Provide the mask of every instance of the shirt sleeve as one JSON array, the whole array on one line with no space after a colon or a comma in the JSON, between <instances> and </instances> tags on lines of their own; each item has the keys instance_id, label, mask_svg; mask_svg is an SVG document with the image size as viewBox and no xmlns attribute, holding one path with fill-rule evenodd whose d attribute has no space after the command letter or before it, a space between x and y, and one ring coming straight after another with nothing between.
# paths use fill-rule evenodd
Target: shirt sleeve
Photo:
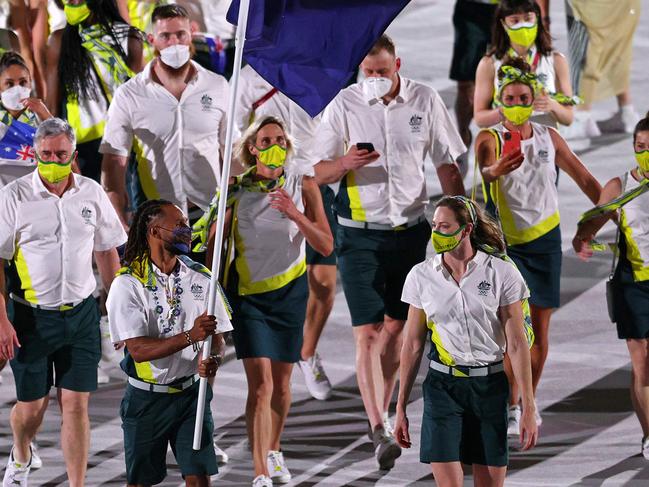
<instances>
[{"instance_id":1,"label":"shirt sleeve","mask_svg":"<svg viewBox=\"0 0 649 487\"><path fill-rule=\"evenodd\" d=\"M291 101L290 112L290 127L289 132L293 138L296 147L293 161L299 173L311 177L315 176L314 166L318 161L313 153L316 146L314 141L320 119L320 117L311 118L303 109Z\"/></svg>"},{"instance_id":2,"label":"shirt sleeve","mask_svg":"<svg viewBox=\"0 0 649 487\"><path fill-rule=\"evenodd\" d=\"M112 101L107 112L103 137L100 145L99 152L103 154L112 154L122 156L128 156L132 148L133 136L133 131L132 122L129 109L129 101L125 93L125 85L122 85L116 90Z\"/></svg>"},{"instance_id":3,"label":"shirt sleeve","mask_svg":"<svg viewBox=\"0 0 649 487\"><path fill-rule=\"evenodd\" d=\"M421 298L421 292L419 284L418 268L415 266L410 271L407 276L403 287L401 301L407 303L419 309L423 309Z\"/></svg>"},{"instance_id":4,"label":"shirt sleeve","mask_svg":"<svg viewBox=\"0 0 649 487\"><path fill-rule=\"evenodd\" d=\"M105 251L119 246L126 242L127 236L115 210L105 192L97 185L97 196L98 200L97 209L97 223L94 241L94 250L99 251Z\"/></svg>"},{"instance_id":5,"label":"shirt sleeve","mask_svg":"<svg viewBox=\"0 0 649 487\"><path fill-rule=\"evenodd\" d=\"M503 262L502 266L503 270L502 288L500 294L500 299L499 306L506 306L530 297L529 290L523 277L520 272L514 264L510 262Z\"/></svg>"},{"instance_id":6,"label":"shirt sleeve","mask_svg":"<svg viewBox=\"0 0 649 487\"><path fill-rule=\"evenodd\" d=\"M252 112L253 96L254 95L253 91L254 85L250 81L249 70L252 69L248 66L242 68L239 80L239 99L235 109L234 119L234 123L240 133L242 133L247 129Z\"/></svg>"},{"instance_id":7,"label":"shirt sleeve","mask_svg":"<svg viewBox=\"0 0 649 487\"><path fill-rule=\"evenodd\" d=\"M13 259L15 252L15 246L16 236L15 232L16 222L16 213L17 203L16 198L11 189L14 185L6 186L0 190L0 259L9 260Z\"/></svg>"},{"instance_id":8,"label":"shirt sleeve","mask_svg":"<svg viewBox=\"0 0 649 487\"><path fill-rule=\"evenodd\" d=\"M432 115L431 131L429 135L430 154L433 164L437 167L446 164L452 164L459 156L467 151L467 149L462 140L449 113L444 104L439 94L434 92L432 107Z\"/></svg>"},{"instance_id":9,"label":"shirt sleeve","mask_svg":"<svg viewBox=\"0 0 649 487\"><path fill-rule=\"evenodd\" d=\"M345 120L344 120L342 100L340 93L326 108L323 113L321 122L315 138L315 150L314 154L316 163L322 160L332 160L342 156L345 152L345 143L348 139Z\"/></svg>"},{"instance_id":10,"label":"shirt sleeve","mask_svg":"<svg viewBox=\"0 0 649 487\"><path fill-rule=\"evenodd\" d=\"M115 278L111 286L106 303L108 314L110 335L113 343L137 337L149 336L148 322L145 312L147 306L142 301L142 291L137 287L142 285L130 276L126 275L122 275Z\"/></svg>"}]
</instances>

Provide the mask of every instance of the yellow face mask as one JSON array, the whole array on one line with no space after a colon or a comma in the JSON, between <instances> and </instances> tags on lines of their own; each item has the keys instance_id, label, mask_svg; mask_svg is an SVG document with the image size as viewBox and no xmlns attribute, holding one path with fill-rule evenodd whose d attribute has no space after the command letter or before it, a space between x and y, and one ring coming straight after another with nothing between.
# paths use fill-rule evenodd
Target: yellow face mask
<instances>
[{"instance_id":1,"label":"yellow face mask","mask_svg":"<svg viewBox=\"0 0 649 487\"><path fill-rule=\"evenodd\" d=\"M520 22L511 27L504 25L505 30L509 38L511 43L519 45L528 48L532 46L537 38L538 26L536 22Z\"/></svg>"},{"instance_id":2,"label":"yellow face mask","mask_svg":"<svg viewBox=\"0 0 649 487\"><path fill-rule=\"evenodd\" d=\"M257 148L258 152L257 158L263 164L271 169L276 169L284 166L287 156L287 148L281 146L277 144L275 144L265 149Z\"/></svg>"},{"instance_id":3,"label":"yellow face mask","mask_svg":"<svg viewBox=\"0 0 649 487\"><path fill-rule=\"evenodd\" d=\"M458 239L457 236L459 234L465 229L466 225L462 225L456 232L450 234L446 234L438 231L432 231L432 242L434 249L437 254L440 254L451 251L458 247L462 239Z\"/></svg>"},{"instance_id":4,"label":"yellow face mask","mask_svg":"<svg viewBox=\"0 0 649 487\"><path fill-rule=\"evenodd\" d=\"M47 182L54 184L58 183L66 179L72 171L71 160L72 162L73 155L69 158L67 162L49 161L44 161L36 154L38 165L38 172Z\"/></svg>"},{"instance_id":5,"label":"yellow face mask","mask_svg":"<svg viewBox=\"0 0 649 487\"><path fill-rule=\"evenodd\" d=\"M649 172L649 150L645 150L643 151L635 152L635 157L638 164L638 165L643 172Z\"/></svg>"},{"instance_id":6,"label":"yellow face mask","mask_svg":"<svg viewBox=\"0 0 649 487\"><path fill-rule=\"evenodd\" d=\"M517 126L523 125L531 116L533 112L533 105L513 105L509 106L503 105L502 109L504 117L508 120L513 124Z\"/></svg>"},{"instance_id":7,"label":"yellow face mask","mask_svg":"<svg viewBox=\"0 0 649 487\"><path fill-rule=\"evenodd\" d=\"M83 22L90 16L91 12L86 3L87 2L82 3L77 5L70 5L66 3L64 5L64 13L68 24L73 25L77 25Z\"/></svg>"}]
</instances>

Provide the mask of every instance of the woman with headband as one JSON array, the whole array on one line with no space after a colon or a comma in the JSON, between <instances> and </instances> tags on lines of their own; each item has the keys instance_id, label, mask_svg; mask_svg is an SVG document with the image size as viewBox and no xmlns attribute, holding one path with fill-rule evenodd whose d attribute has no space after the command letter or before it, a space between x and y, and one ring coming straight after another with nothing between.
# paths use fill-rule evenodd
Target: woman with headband
<instances>
[{"instance_id":1,"label":"woman with headband","mask_svg":"<svg viewBox=\"0 0 649 487\"><path fill-rule=\"evenodd\" d=\"M503 486L508 462L507 428L508 380L504 372L504 355L507 350L523 401L520 435L523 450L535 446L537 435L529 347L532 335L525 317L529 292L522 276L513 263L504 256L505 245L499 227L470 200L462 196L443 197L436 205L432 223L432 243L437 254L410 270L403 289L402 300L410 304L401 356L400 381L394 437L403 448L411 447L406 409L428 336L431 340L429 369L423 385L424 408L421 430L420 462L431 464L436 485L447 487L463 485L462 463L473 466L474 486Z\"/></svg>"},{"instance_id":2,"label":"woman with headband","mask_svg":"<svg viewBox=\"0 0 649 487\"><path fill-rule=\"evenodd\" d=\"M595 204L599 198L601 186L585 167L554 128L529 121L538 89L538 80L523 59L515 59L502 66L499 72L499 95L505 121L478 134L476 141L476 157L483 180L488 210L494 213L500 221L507 246L507 253L516 264L529 286L532 323L536 338L532 351L532 376L535 395L548 352L548 331L552 311L560 305L560 280L562 255L559 208L555 164L574 180L585 195ZM519 393L509 374L512 388L509 429L511 434L515 434L520 420ZM510 144L516 135L520 137L518 144ZM537 425L542 423L537 410Z\"/></svg>"}]
</instances>

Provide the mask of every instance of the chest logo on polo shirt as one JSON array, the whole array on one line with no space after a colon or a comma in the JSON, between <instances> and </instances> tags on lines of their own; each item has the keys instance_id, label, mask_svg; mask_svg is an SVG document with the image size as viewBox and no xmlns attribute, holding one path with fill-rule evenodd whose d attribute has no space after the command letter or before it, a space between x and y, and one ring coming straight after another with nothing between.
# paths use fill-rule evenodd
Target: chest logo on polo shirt
<instances>
[{"instance_id":1,"label":"chest logo on polo shirt","mask_svg":"<svg viewBox=\"0 0 649 487\"><path fill-rule=\"evenodd\" d=\"M537 79L540 84L545 86L545 85L547 81L548 77L547 73L536 73Z\"/></svg>"},{"instance_id":2,"label":"chest logo on polo shirt","mask_svg":"<svg viewBox=\"0 0 649 487\"><path fill-rule=\"evenodd\" d=\"M190 289L193 296L195 300L200 300L204 299L204 289L202 285L195 283L193 284L192 284Z\"/></svg>"},{"instance_id":3,"label":"chest logo on polo shirt","mask_svg":"<svg viewBox=\"0 0 649 487\"><path fill-rule=\"evenodd\" d=\"M92 210L86 206L84 206L81 211L81 215L84 220L85 224L90 225L92 225Z\"/></svg>"},{"instance_id":4,"label":"chest logo on polo shirt","mask_svg":"<svg viewBox=\"0 0 649 487\"><path fill-rule=\"evenodd\" d=\"M212 99L209 95L205 94L201 97L200 103L201 102L202 109L203 111L207 111L211 109L212 107L213 100Z\"/></svg>"},{"instance_id":5,"label":"chest logo on polo shirt","mask_svg":"<svg viewBox=\"0 0 649 487\"><path fill-rule=\"evenodd\" d=\"M537 153L538 159L539 159L541 163L549 163L549 154L547 150L543 149L539 149Z\"/></svg>"},{"instance_id":6,"label":"chest logo on polo shirt","mask_svg":"<svg viewBox=\"0 0 649 487\"><path fill-rule=\"evenodd\" d=\"M411 133L421 133L422 117L417 114L414 114L410 119L409 124L411 129Z\"/></svg>"},{"instance_id":7,"label":"chest logo on polo shirt","mask_svg":"<svg viewBox=\"0 0 649 487\"><path fill-rule=\"evenodd\" d=\"M479 295L483 296L487 296L491 288L491 284L486 281L481 281L478 285L477 287L479 292Z\"/></svg>"}]
</instances>

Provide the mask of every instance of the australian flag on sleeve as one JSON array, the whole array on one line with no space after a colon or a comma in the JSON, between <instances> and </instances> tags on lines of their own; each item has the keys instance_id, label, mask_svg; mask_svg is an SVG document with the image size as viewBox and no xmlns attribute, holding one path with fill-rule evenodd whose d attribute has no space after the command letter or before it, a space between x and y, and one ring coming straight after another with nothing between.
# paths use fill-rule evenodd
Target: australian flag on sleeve
<instances>
[{"instance_id":1,"label":"australian flag on sleeve","mask_svg":"<svg viewBox=\"0 0 649 487\"><path fill-rule=\"evenodd\" d=\"M0 128L0 134L4 128L6 130L0 141L0 159L13 162L14 164L25 165L36 164L35 155L33 147L36 128L23 122L14 119L11 124Z\"/></svg>"},{"instance_id":2,"label":"australian flag on sleeve","mask_svg":"<svg viewBox=\"0 0 649 487\"><path fill-rule=\"evenodd\" d=\"M349 81L362 60L399 12L408 4L410 0L251 0L243 56L253 69L274 87L294 101L313 117L320 113ZM231 24L237 24L240 0L233 0L226 18Z\"/></svg>"}]
</instances>

